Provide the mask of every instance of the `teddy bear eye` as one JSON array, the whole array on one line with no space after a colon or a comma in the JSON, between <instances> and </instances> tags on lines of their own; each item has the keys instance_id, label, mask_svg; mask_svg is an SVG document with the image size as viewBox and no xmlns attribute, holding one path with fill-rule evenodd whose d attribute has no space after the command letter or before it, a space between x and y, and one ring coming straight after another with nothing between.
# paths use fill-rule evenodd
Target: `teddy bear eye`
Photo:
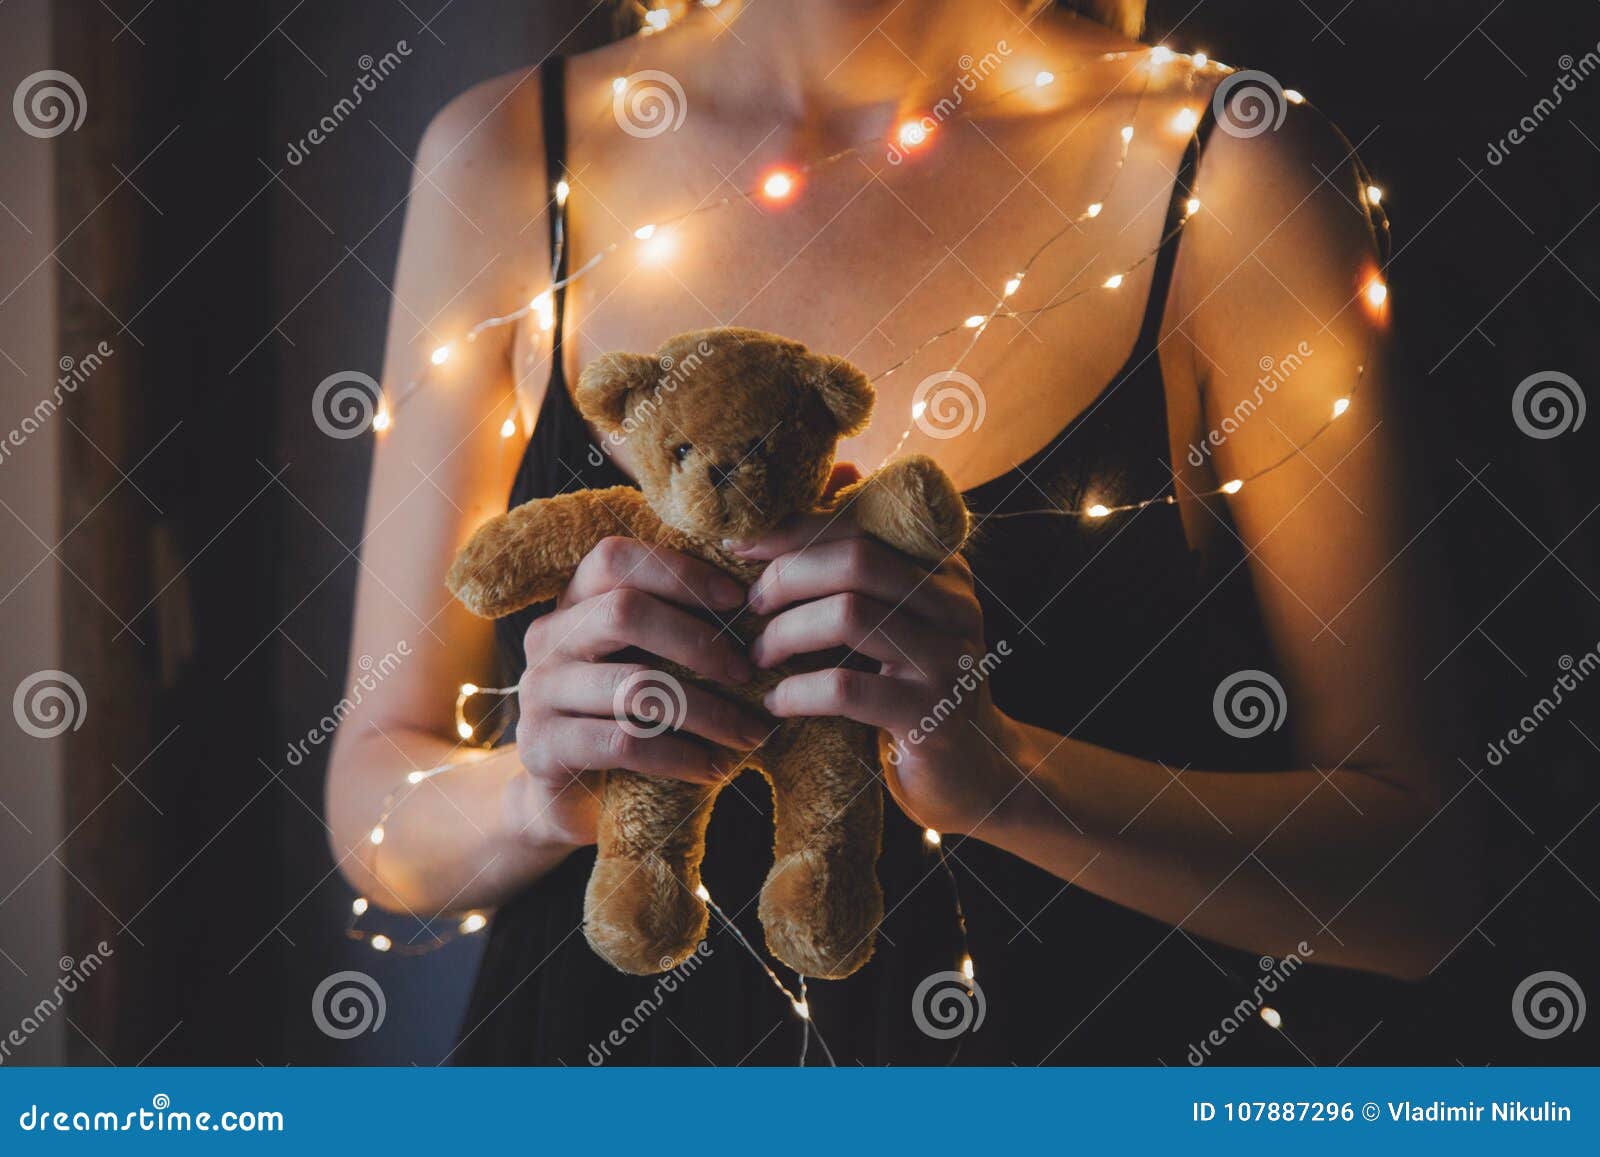
<instances>
[{"instance_id":1,"label":"teddy bear eye","mask_svg":"<svg viewBox=\"0 0 1600 1157\"><path fill-rule=\"evenodd\" d=\"M674 448L673 452L676 459L680 462L684 461L688 456L692 449L692 445L688 443L681 443Z\"/></svg>"}]
</instances>

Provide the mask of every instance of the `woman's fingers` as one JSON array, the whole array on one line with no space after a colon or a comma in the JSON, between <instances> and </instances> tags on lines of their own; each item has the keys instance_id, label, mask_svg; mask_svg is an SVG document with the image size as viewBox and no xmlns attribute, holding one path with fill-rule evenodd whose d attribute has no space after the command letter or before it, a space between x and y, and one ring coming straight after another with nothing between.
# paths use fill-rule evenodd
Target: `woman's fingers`
<instances>
[{"instance_id":1,"label":"woman's fingers","mask_svg":"<svg viewBox=\"0 0 1600 1157\"><path fill-rule=\"evenodd\" d=\"M886 665L913 669L925 677L937 657L946 636L909 618L890 604L852 592L843 592L795 606L774 617L751 646L751 658L760 668L770 668L798 655L844 646Z\"/></svg>"},{"instance_id":2,"label":"woman's fingers","mask_svg":"<svg viewBox=\"0 0 1600 1157\"><path fill-rule=\"evenodd\" d=\"M804 514L792 516L762 538L754 541L740 541L732 543L729 548L740 557L751 561L772 560L784 554L818 544L862 534L850 508L844 510L821 514Z\"/></svg>"},{"instance_id":3,"label":"woman's fingers","mask_svg":"<svg viewBox=\"0 0 1600 1157\"><path fill-rule=\"evenodd\" d=\"M648 775L660 775L693 783L712 784L722 782L733 768L718 769L710 750L698 742L672 733L653 734L653 728L625 728L612 719L565 718L552 721L541 740L548 756L572 771L622 769Z\"/></svg>"},{"instance_id":4,"label":"woman's fingers","mask_svg":"<svg viewBox=\"0 0 1600 1157\"><path fill-rule=\"evenodd\" d=\"M651 731L660 726L678 732L686 732L723 746L740 750L753 749L769 736L775 726L752 710L692 683L686 683L639 663L588 663L564 666L533 681L528 694L547 711L568 715L638 719Z\"/></svg>"},{"instance_id":5,"label":"woman's fingers","mask_svg":"<svg viewBox=\"0 0 1600 1157\"><path fill-rule=\"evenodd\" d=\"M528 667L536 668L555 656L592 661L634 646L716 681L734 684L746 682L754 672L734 635L658 597L630 587L620 587L572 606L554 611L533 623L524 639Z\"/></svg>"},{"instance_id":6,"label":"woman's fingers","mask_svg":"<svg viewBox=\"0 0 1600 1157\"><path fill-rule=\"evenodd\" d=\"M780 683L763 698L766 708L778 717L811 716L840 716L891 731L905 731L928 710L928 704L920 702L914 686L895 679L840 667L792 676Z\"/></svg>"},{"instance_id":7,"label":"woman's fingers","mask_svg":"<svg viewBox=\"0 0 1600 1157\"><path fill-rule=\"evenodd\" d=\"M980 612L966 583L953 574L930 571L873 538L851 537L821 544L775 559L751 587L747 605L756 613L771 614L794 603L850 590L883 601L950 630L961 631L971 626Z\"/></svg>"},{"instance_id":8,"label":"woman's fingers","mask_svg":"<svg viewBox=\"0 0 1600 1157\"><path fill-rule=\"evenodd\" d=\"M715 567L677 551L617 535L601 540L584 558L558 603L562 607L574 605L612 590L627 587L655 595L689 607L728 611L740 606L745 592L739 583Z\"/></svg>"}]
</instances>

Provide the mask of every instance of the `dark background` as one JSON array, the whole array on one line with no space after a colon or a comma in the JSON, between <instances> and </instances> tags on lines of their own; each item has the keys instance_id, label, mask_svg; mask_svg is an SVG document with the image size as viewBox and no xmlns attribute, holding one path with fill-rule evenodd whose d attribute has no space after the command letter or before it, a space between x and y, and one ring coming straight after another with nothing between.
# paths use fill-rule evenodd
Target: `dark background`
<instances>
[{"instance_id":1,"label":"dark background","mask_svg":"<svg viewBox=\"0 0 1600 1157\"><path fill-rule=\"evenodd\" d=\"M64 433L63 505L74 520L131 473L62 553L144 640L105 644L120 625L74 583L63 589L67 666L132 691L69 742L65 863L69 942L117 941L113 984L97 985L66 1044L75 1063L430 1063L445 1052L474 963L470 942L418 959L383 958L340 938L351 895L334 870L320 817L325 749L291 768L283 750L341 698L369 443L327 439L312 422L311 390L338 369L377 374L413 148L432 112L473 82L606 37L611 18L578 1L499 0L234 3L85 1L55 7L55 65L81 78L92 97L85 129L57 144L57 195L66 267L59 298L63 349L84 349L110 334L127 350L92 407L69 411L114 465L71 430ZM1592 686L1499 769L1485 768L1484 747L1550 690L1560 658L1600 644L1594 469L1597 420L1550 442L1526 438L1511 420L1511 390L1534 371L1562 370L1597 389L1600 77L1592 78L1498 168L1484 154L1600 37L1600 5L1368 0L1157 0L1149 38L1271 73L1308 94L1349 134L1388 193L1396 247L1389 275L1406 368L1399 393L1412 447L1419 544L1440 563L1426 600L1451 615L1439 673L1463 716L1449 752L1487 775L1469 789L1485 813L1491 915L1417 996L1421 1037L1378 1031L1350 1062L1543 1063L1596 1058L1596 1030L1536 1043L1512 1027L1509 994L1530 971L1561 969L1600 995L1600 895L1600 747ZM308 1015L311 990L335 968L364 968L382 981L390 1012L381 1032L341 1043L323 1037ZM413 53L303 165L286 164L285 150L350 90L364 54L380 57L403 39ZM139 787L98 803L132 765Z\"/></svg>"}]
</instances>

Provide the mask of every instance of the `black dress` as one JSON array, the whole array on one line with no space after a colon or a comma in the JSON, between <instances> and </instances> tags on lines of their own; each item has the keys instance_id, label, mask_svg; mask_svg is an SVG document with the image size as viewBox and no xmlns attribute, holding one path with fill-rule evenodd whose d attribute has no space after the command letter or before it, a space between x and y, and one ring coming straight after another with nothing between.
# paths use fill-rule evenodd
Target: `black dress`
<instances>
[{"instance_id":1,"label":"black dress","mask_svg":"<svg viewBox=\"0 0 1600 1157\"><path fill-rule=\"evenodd\" d=\"M1203 556L1190 550L1174 506L1103 519L986 516L1046 507L1081 509L1099 493L1143 500L1172 492L1165 394L1157 348L1177 247L1170 238L1158 255L1150 296L1133 354L1092 405L1021 466L966 493L979 527L970 548L991 649L1004 639L1011 650L989 679L996 704L1016 719L1117 751L1181 767L1269 771L1294 766L1284 730L1244 741L1222 731L1212 712L1220 681L1244 669L1274 670L1243 555ZM1274 1031L1249 1004L1263 1001L1259 981L1284 969L1123 909L979 840L951 837L944 842L958 880L984 1004L982 1026L947 1040L925 1034L913 1013L913 995L926 976L956 968L961 951L948 882L918 828L888 802L880 875L887 909L874 959L847 981L810 983L811 1014L838 1064L1138 1064L1335 1062L1382 1016L1383 982L1325 969L1299 970L1263 998L1283 1019ZM581 930L584 887L595 856L592 847L570 857L496 913L454 1060L466 1064L796 1064L801 1024L758 966L716 922L693 968L671 981L618 974L591 951ZM575 489L629 483L592 444L562 374L562 295L556 294L553 375L509 500L511 505ZM770 801L764 781L750 772L720 797L707 837L705 884L757 947L763 943L754 903L771 857ZM551 179L563 171L565 133L561 61L552 59L542 73L546 139ZM497 624L510 683L522 671L522 634L546 605ZM1167 236L1180 217L1210 118L1185 158L1174 188ZM813 1041L807 1063L827 1063ZM553 227L560 277L566 263Z\"/></svg>"}]
</instances>

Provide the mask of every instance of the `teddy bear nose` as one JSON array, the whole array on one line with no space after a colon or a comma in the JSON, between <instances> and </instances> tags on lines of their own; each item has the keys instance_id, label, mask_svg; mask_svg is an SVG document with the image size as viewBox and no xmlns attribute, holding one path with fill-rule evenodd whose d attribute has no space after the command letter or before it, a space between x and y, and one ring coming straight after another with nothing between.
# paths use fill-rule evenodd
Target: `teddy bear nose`
<instances>
[{"instance_id":1,"label":"teddy bear nose","mask_svg":"<svg viewBox=\"0 0 1600 1157\"><path fill-rule=\"evenodd\" d=\"M708 467L708 475L713 487L720 488L726 484L734 471L735 467L725 467L716 463L710 463Z\"/></svg>"}]
</instances>

